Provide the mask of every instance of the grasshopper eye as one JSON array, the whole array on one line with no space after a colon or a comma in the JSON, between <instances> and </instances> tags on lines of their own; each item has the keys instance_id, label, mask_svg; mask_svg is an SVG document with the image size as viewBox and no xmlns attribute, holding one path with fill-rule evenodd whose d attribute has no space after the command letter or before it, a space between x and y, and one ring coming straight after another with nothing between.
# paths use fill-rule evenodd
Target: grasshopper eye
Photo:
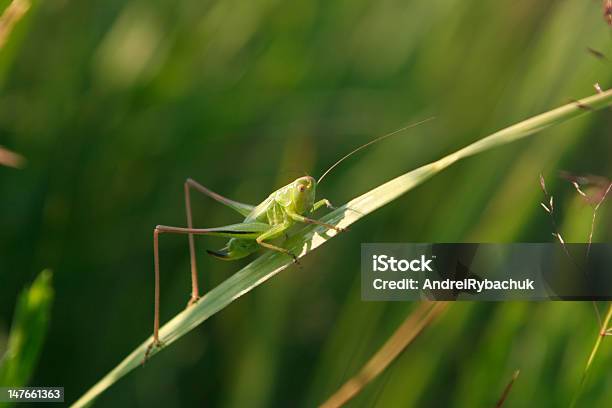
<instances>
[{"instance_id":1,"label":"grasshopper eye","mask_svg":"<svg viewBox=\"0 0 612 408\"><path fill-rule=\"evenodd\" d=\"M298 185L298 187L297 187L299 192L304 192L306 188L304 185Z\"/></svg>"}]
</instances>

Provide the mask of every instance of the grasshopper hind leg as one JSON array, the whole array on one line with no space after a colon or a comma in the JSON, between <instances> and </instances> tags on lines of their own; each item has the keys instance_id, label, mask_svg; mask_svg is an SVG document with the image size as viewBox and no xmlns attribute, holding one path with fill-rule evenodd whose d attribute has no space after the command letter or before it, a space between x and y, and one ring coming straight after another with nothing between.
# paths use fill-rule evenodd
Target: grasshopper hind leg
<instances>
[{"instance_id":1,"label":"grasshopper hind leg","mask_svg":"<svg viewBox=\"0 0 612 408\"><path fill-rule=\"evenodd\" d=\"M242 215L247 216L253 210L254 206L242 203L232 200L214 192L189 177L184 184L184 194L187 225L189 229L193 229L193 219L192 215L190 191L193 189L211 198L232 209ZM186 307L188 307L196 303L200 298L196 260L194 237L194 233L189 233L188 238L190 257L191 276L192 286L192 292L189 300Z\"/></svg>"},{"instance_id":2,"label":"grasshopper hind leg","mask_svg":"<svg viewBox=\"0 0 612 408\"><path fill-rule=\"evenodd\" d=\"M246 223L234 224L216 228L189 228L158 225L153 231L154 268L155 278L153 341L145 351L143 362L147 360L153 351L162 347L164 343L160 341L159 331L160 279L159 246L159 234L166 233L192 235L206 235L226 237L233 237L236 235L244 236L245 238L235 240L240 242L230 244L230 248L235 247L242 251L242 256L248 255L250 248L252 253L258 247L253 240L266 231L270 229L270 225L262 223L252 222ZM197 293L192 293L193 304L199 297ZM232 238L228 245L235 239ZM197 288L197 284L193 287Z\"/></svg>"}]
</instances>

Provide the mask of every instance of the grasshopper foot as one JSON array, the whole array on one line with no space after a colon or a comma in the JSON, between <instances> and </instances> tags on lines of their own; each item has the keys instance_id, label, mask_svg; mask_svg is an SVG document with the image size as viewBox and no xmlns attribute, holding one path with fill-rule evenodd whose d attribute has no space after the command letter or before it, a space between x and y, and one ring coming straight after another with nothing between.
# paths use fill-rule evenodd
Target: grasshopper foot
<instances>
[{"instance_id":1,"label":"grasshopper foot","mask_svg":"<svg viewBox=\"0 0 612 408\"><path fill-rule=\"evenodd\" d=\"M293 263L301 267L301 264L298 257L294 254L292 252L288 252L288 255L292 257L293 259Z\"/></svg>"},{"instance_id":2,"label":"grasshopper foot","mask_svg":"<svg viewBox=\"0 0 612 408\"><path fill-rule=\"evenodd\" d=\"M148 360L153 349L155 348L160 349L164 347L164 343L159 340L153 340L148 346L145 352L144 358L143 359L141 363L144 367L145 364Z\"/></svg>"},{"instance_id":3,"label":"grasshopper foot","mask_svg":"<svg viewBox=\"0 0 612 408\"><path fill-rule=\"evenodd\" d=\"M199 296L192 296L188 302L186 308L188 308L193 305L197 303L201 297Z\"/></svg>"}]
</instances>

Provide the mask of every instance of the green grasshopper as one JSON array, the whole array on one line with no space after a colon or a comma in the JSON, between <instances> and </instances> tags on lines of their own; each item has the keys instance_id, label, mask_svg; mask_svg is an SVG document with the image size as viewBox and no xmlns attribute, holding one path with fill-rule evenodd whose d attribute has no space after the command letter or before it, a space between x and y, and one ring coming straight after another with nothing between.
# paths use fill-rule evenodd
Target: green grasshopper
<instances>
[{"instance_id":1,"label":"green grasshopper","mask_svg":"<svg viewBox=\"0 0 612 408\"><path fill-rule=\"evenodd\" d=\"M206 235L229 238L227 245L218 251L207 250L208 254L220 259L229 261L243 258L263 247L290 256L297 263L298 257L286 249L268 242L284 235L288 229L296 223L321 225L341 233L344 229L306 216L323 207L334 208L328 199L316 200L316 187L330 171L343 161L365 147L432 119L431 118L407 126L377 138L353 150L328 168L318 180L310 176L303 176L271 193L265 200L255 206L235 201L215 193L192 179L187 179L184 186L187 227L176 227L160 225L156 226L153 233L155 281L155 297L153 341L149 346L145 354L145 362L153 347L160 347L164 344L159 340L159 301L160 293L158 236L163 233L184 234L188 236L191 270L192 291L187 308L200 300L194 241L194 235ZM214 228L193 228L190 194L192 188L227 206L244 217L241 223Z\"/></svg>"}]
</instances>

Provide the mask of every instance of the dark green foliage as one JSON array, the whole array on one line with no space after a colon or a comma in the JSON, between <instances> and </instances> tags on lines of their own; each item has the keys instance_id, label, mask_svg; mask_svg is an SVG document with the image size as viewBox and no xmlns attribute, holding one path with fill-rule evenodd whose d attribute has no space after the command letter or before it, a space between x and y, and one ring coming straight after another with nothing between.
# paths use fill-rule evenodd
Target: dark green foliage
<instances>
[{"instance_id":1,"label":"dark green foliage","mask_svg":"<svg viewBox=\"0 0 612 408\"><path fill-rule=\"evenodd\" d=\"M64 385L67 401L72 402L152 332L153 296L152 230L156 224L185 225L181 183L190 176L219 193L243 202L258 203L272 191L305 173L317 176L342 155L365 141L415 120L436 115L431 127L386 141L349 159L321 183L319 194L339 204L391 178L448 153L498 129L591 93L596 81L606 90L612 85L611 63L592 57L587 46L612 56L609 26L602 20L600 2L587 0L478 0L292 1L110 0L39 2L16 44L0 52L0 144L26 156L29 165L21 171L0 168L0 339L6 338L18 292L43 268L53 268L56 297L48 339L32 384ZM611 111L602 111L545 131L541 135L466 160L354 225L342 239L334 239L290 270L238 300L111 389L97 401L98 406L286 406L296 402L308 407L322 401L370 357L414 305L365 303L359 300L359 251L361 242L415 241L468 242L551 241L550 221L540 206L539 172L543 172L560 213L558 222L566 241L585 241L591 217L572 187L555 178L558 169L612 177ZM356 399L353 406L461 407L494 406L515 369L522 370L504 407L567 406L579 382L599 327L590 303L457 304L408 349L392 368ZM190 294L187 238L164 236L161 240L162 322L182 311ZM590 408L612 402L612 342L603 341L581 399ZM208 291L251 260L228 264L208 257L204 250L222 247L224 240L203 237L196 242L204 290ZM240 221L230 210L194 194L194 222L199 227L215 227ZM596 240L612 240L612 208L609 203L599 213Z\"/></svg>"}]
</instances>

